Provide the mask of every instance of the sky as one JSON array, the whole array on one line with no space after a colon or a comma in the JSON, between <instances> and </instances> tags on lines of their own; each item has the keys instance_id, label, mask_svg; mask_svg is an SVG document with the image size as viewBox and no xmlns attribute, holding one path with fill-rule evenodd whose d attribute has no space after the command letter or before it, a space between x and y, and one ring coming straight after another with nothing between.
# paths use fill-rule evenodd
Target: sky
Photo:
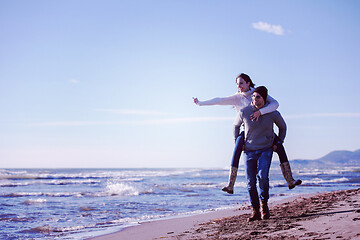
<instances>
[{"instance_id":1,"label":"sky","mask_svg":"<svg viewBox=\"0 0 360 240\"><path fill-rule=\"evenodd\" d=\"M231 106L198 106L193 103L192 96L202 100L229 96L237 92L235 77L240 73L247 73L257 86L265 85L280 105L278 109L287 123L287 136L284 143L289 159L317 159L334 150L360 150L360 47L360 2L356 0L281 1L254 0L250 1L230 0L223 1L213 0L113 0L42 0L0 0L0 168L192 168L224 168L229 167L234 146L232 128L236 113Z\"/></svg>"}]
</instances>

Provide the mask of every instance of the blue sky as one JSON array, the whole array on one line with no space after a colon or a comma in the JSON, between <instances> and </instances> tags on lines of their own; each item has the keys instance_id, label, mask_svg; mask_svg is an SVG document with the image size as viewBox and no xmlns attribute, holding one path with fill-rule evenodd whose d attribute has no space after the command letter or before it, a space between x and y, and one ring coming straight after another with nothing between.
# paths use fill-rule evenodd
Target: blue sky
<instances>
[{"instance_id":1,"label":"blue sky","mask_svg":"<svg viewBox=\"0 0 360 240\"><path fill-rule=\"evenodd\" d=\"M2 1L0 3L0 167L174 167L229 167L233 149L232 128L235 111L229 106L200 107L192 103L192 96L201 100L232 95L236 92L235 77L242 72L249 74L256 84L268 86L270 95L280 102L279 110L289 126L285 145L290 159L316 159L333 150L356 150L360 148L360 102L359 98L360 54L360 3L356 1L327 0L309 1L220 1L210 0L100 1L90 0L66 1Z\"/></svg>"}]
</instances>

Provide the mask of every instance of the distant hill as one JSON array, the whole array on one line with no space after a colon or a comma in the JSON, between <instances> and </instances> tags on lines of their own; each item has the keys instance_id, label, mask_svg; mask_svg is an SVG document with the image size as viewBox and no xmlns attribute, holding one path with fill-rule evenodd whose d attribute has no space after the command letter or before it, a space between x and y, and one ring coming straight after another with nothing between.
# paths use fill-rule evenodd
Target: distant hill
<instances>
[{"instance_id":1,"label":"distant hill","mask_svg":"<svg viewBox=\"0 0 360 240\"><path fill-rule=\"evenodd\" d=\"M339 166L340 167L360 167L360 149L352 152L350 151L334 151L318 159L312 160L297 159L293 160L290 161L291 166L295 168L297 167L314 168L330 168Z\"/></svg>"}]
</instances>

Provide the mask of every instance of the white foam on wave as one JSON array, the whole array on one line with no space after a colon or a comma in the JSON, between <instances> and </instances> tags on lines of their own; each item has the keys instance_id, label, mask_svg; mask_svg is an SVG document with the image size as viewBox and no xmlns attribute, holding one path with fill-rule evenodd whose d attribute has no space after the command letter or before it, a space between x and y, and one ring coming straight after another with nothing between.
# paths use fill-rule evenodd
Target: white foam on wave
<instances>
[{"instance_id":1,"label":"white foam on wave","mask_svg":"<svg viewBox=\"0 0 360 240\"><path fill-rule=\"evenodd\" d=\"M195 183L191 183L183 184L183 187L188 188L202 189L203 188L217 188L218 186L218 184L216 183L207 183L193 182Z\"/></svg>"},{"instance_id":2,"label":"white foam on wave","mask_svg":"<svg viewBox=\"0 0 360 240\"><path fill-rule=\"evenodd\" d=\"M29 199L23 202L23 204L29 205L36 204L40 204L45 203L48 201L45 199L40 198L36 199Z\"/></svg>"},{"instance_id":3,"label":"white foam on wave","mask_svg":"<svg viewBox=\"0 0 360 240\"><path fill-rule=\"evenodd\" d=\"M0 174L0 179L18 180L25 179L36 179L40 178L35 174L21 173L13 173L7 172L5 173Z\"/></svg>"},{"instance_id":4,"label":"white foam on wave","mask_svg":"<svg viewBox=\"0 0 360 240\"><path fill-rule=\"evenodd\" d=\"M88 179L79 179L75 180L71 179L69 180L58 180L42 181L41 183L45 184L56 185L69 185L86 184L94 184L102 182L100 180Z\"/></svg>"},{"instance_id":5,"label":"white foam on wave","mask_svg":"<svg viewBox=\"0 0 360 240\"><path fill-rule=\"evenodd\" d=\"M10 197L8 198L15 197L38 197L42 196L51 197L69 197L73 196L77 197L81 197L82 195L81 193L73 192L59 192L55 193L33 192L15 192L17 193L12 193L0 195L0 197Z\"/></svg>"},{"instance_id":6,"label":"white foam on wave","mask_svg":"<svg viewBox=\"0 0 360 240\"><path fill-rule=\"evenodd\" d=\"M247 186L246 182L242 181L236 181L234 185L234 187L246 188ZM226 187L224 186L228 186L229 182L222 182L218 184L217 184L216 188L220 189L221 188Z\"/></svg>"},{"instance_id":7,"label":"white foam on wave","mask_svg":"<svg viewBox=\"0 0 360 240\"><path fill-rule=\"evenodd\" d=\"M348 171L345 169L301 169L303 170L294 171L297 175L304 176L321 175L337 175L341 174L345 171Z\"/></svg>"},{"instance_id":8,"label":"white foam on wave","mask_svg":"<svg viewBox=\"0 0 360 240\"><path fill-rule=\"evenodd\" d=\"M45 226L41 226L30 229L30 232L47 233L48 234L52 232L53 230L53 228L49 225L43 225Z\"/></svg>"},{"instance_id":9,"label":"white foam on wave","mask_svg":"<svg viewBox=\"0 0 360 240\"><path fill-rule=\"evenodd\" d=\"M270 187L285 186L287 186L287 184L285 180L270 180Z\"/></svg>"},{"instance_id":10,"label":"white foam on wave","mask_svg":"<svg viewBox=\"0 0 360 240\"><path fill-rule=\"evenodd\" d=\"M345 177L341 177L343 178L328 179L330 180L318 178L314 178L310 180L305 180L304 179L303 184L315 184L332 183L338 183L345 182L349 181L349 179Z\"/></svg>"},{"instance_id":11,"label":"white foam on wave","mask_svg":"<svg viewBox=\"0 0 360 240\"><path fill-rule=\"evenodd\" d=\"M106 170L82 171L60 172L39 170L35 171L20 170L16 171L6 170L0 170L0 179L9 180L34 180L34 182L28 182L28 184L52 184L56 185L97 183L103 179L117 179L130 182L139 182L144 180L144 178L153 177L180 176L186 174L195 174L201 172L201 169L144 169L140 170L136 169L121 169L117 170ZM19 186L17 182L12 184L7 186Z\"/></svg>"},{"instance_id":12,"label":"white foam on wave","mask_svg":"<svg viewBox=\"0 0 360 240\"><path fill-rule=\"evenodd\" d=\"M106 187L106 193L110 195L129 196L134 196L139 195L139 191L134 187L127 184L121 183L109 183Z\"/></svg>"},{"instance_id":13,"label":"white foam on wave","mask_svg":"<svg viewBox=\"0 0 360 240\"><path fill-rule=\"evenodd\" d=\"M129 178L121 179L121 181L132 182L140 182L144 180L144 178L132 177Z\"/></svg>"},{"instance_id":14,"label":"white foam on wave","mask_svg":"<svg viewBox=\"0 0 360 240\"><path fill-rule=\"evenodd\" d=\"M17 182L18 183L11 182L7 180L3 180L6 182L1 182L0 185L0 187L14 187L27 186L31 184L32 183L26 182L21 183Z\"/></svg>"},{"instance_id":15,"label":"white foam on wave","mask_svg":"<svg viewBox=\"0 0 360 240\"><path fill-rule=\"evenodd\" d=\"M122 170L118 172L116 172L117 176L118 177L123 179L130 178L134 178L132 177L138 178L159 177L180 176L187 175L193 177L197 177L204 176L201 174L204 174L204 169L144 169L140 170Z\"/></svg>"},{"instance_id":16,"label":"white foam on wave","mask_svg":"<svg viewBox=\"0 0 360 240\"><path fill-rule=\"evenodd\" d=\"M94 224L87 226L81 226L57 227L53 227L47 224L42 226L36 227L26 231L27 232L35 232L49 234L53 232L57 232L59 233L66 232L77 231L82 230L88 227L93 227L96 225Z\"/></svg>"},{"instance_id":17,"label":"white foam on wave","mask_svg":"<svg viewBox=\"0 0 360 240\"><path fill-rule=\"evenodd\" d=\"M63 227L58 227L54 228L54 230L52 231L57 232L65 232L78 231L84 229L88 227L92 227L96 225L94 223L93 225L85 226L79 226Z\"/></svg>"},{"instance_id":18,"label":"white foam on wave","mask_svg":"<svg viewBox=\"0 0 360 240\"><path fill-rule=\"evenodd\" d=\"M61 180L70 179L83 179L100 178L104 177L104 175L100 173L96 172L75 172L67 173L44 171L40 170L34 171L7 171L3 170L1 171L0 172L0 179L17 180L21 180L26 179L31 180L52 179L57 179Z\"/></svg>"}]
</instances>

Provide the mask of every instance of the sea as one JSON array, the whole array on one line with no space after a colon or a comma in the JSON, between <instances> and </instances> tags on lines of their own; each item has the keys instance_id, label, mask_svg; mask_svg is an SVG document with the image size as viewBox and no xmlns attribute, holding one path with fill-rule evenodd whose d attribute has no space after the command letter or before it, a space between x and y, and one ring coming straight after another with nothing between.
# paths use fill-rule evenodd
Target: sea
<instances>
[{"instance_id":1,"label":"sea","mask_svg":"<svg viewBox=\"0 0 360 240\"><path fill-rule=\"evenodd\" d=\"M158 219L171 218L242 206L248 204L249 199L246 187L244 169L240 168L233 196L221 191L221 188L227 184L229 171L225 169L188 169L0 169L0 239L84 239L117 231L129 226L133 226L145 221L152 221ZM294 178L303 180L303 184L291 190L289 190L282 176L280 166L271 167L270 178L270 200L302 194L360 188L360 168L344 167L329 169L293 169Z\"/></svg>"}]
</instances>

